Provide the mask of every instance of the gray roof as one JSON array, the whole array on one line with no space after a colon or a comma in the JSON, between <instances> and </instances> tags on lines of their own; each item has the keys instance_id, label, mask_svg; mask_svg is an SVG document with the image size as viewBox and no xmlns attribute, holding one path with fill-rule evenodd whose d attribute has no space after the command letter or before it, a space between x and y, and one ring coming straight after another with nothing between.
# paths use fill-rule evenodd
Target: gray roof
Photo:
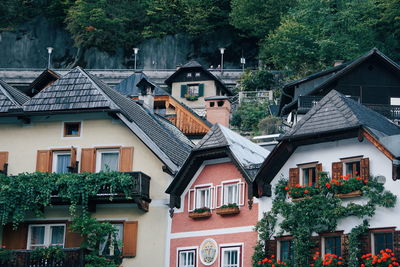
<instances>
[{"instance_id":1,"label":"gray roof","mask_svg":"<svg viewBox=\"0 0 400 267\"><path fill-rule=\"evenodd\" d=\"M294 127L281 138L284 139L314 135L318 133L323 133L343 130L351 128L356 128L362 126L368 128L375 136L379 137L400 134L400 127L391 122L391 121L382 115L374 111L334 90L332 90L313 107Z\"/></svg>"},{"instance_id":2,"label":"gray roof","mask_svg":"<svg viewBox=\"0 0 400 267\"><path fill-rule=\"evenodd\" d=\"M190 152L192 144L185 136L178 133L176 127L165 122L161 122L157 116L149 112L135 101L123 95L106 85L95 76L78 67L76 67L58 80L52 85L40 92L24 105L24 111L47 111L68 110L107 109L120 110L119 116L124 123L172 170L175 171L181 166Z\"/></svg>"},{"instance_id":3,"label":"gray roof","mask_svg":"<svg viewBox=\"0 0 400 267\"><path fill-rule=\"evenodd\" d=\"M22 105L30 99L30 98L15 88L0 80L0 112L8 112L9 110L10 109L21 108L21 104Z\"/></svg>"},{"instance_id":4,"label":"gray roof","mask_svg":"<svg viewBox=\"0 0 400 267\"><path fill-rule=\"evenodd\" d=\"M139 96L139 92L140 90L137 86L137 85L142 79L146 79L149 83L151 83L148 77L142 72L135 72L135 73L123 80L118 84L114 87L114 89L125 95L132 97L137 96ZM155 86L155 95L158 96L167 96L170 94L169 93L157 86Z\"/></svg>"},{"instance_id":5,"label":"gray roof","mask_svg":"<svg viewBox=\"0 0 400 267\"><path fill-rule=\"evenodd\" d=\"M229 128L217 123L210 130L196 146L193 150L202 150L219 147L227 146L230 150L235 158L241 166L245 169L253 169L255 165L261 164L268 155L269 151L254 143L229 129Z\"/></svg>"},{"instance_id":6,"label":"gray roof","mask_svg":"<svg viewBox=\"0 0 400 267\"><path fill-rule=\"evenodd\" d=\"M198 67L202 67L202 65L198 62L194 60L192 60L182 66L181 68L189 68Z\"/></svg>"}]
</instances>

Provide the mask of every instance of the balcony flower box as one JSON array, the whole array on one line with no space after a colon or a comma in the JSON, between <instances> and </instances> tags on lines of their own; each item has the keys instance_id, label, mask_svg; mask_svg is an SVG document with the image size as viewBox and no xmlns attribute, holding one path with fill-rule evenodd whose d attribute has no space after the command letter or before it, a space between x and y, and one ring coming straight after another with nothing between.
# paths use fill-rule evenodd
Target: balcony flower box
<instances>
[{"instance_id":1,"label":"balcony flower box","mask_svg":"<svg viewBox=\"0 0 400 267\"><path fill-rule=\"evenodd\" d=\"M186 100L191 101L197 101L199 97L197 96L195 96L187 94L185 96Z\"/></svg>"},{"instance_id":2,"label":"balcony flower box","mask_svg":"<svg viewBox=\"0 0 400 267\"><path fill-rule=\"evenodd\" d=\"M336 194L336 196L343 199L346 198L351 198L358 197L362 195L362 191L360 190L356 190L348 193L342 194Z\"/></svg>"},{"instance_id":3,"label":"balcony flower box","mask_svg":"<svg viewBox=\"0 0 400 267\"><path fill-rule=\"evenodd\" d=\"M235 204L231 204L229 205L224 205L219 208L216 209L216 213L222 216L235 215L240 213L240 211L239 207Z\"/></svg>"},{"instance_id":4,"label":"balcony flower box","mask_svg":"<svg viewBox=\"0 0 400 267\"><path fill-rule=\"evenodd\" d=\"M292 202L296 202L301 201L306 199L310 199L312 197L310 196L305 196L307 197L293 198L292 197Z\"/></svg>"},{"instance_id":5,"label":"balcony flower box","mask_svg":"<svg viewBox=\"0 0 400 267\"><path fill-rule=\"evenodd\" d=\"M201 208L197 209L193 210L195 211L189 212L189 217L193 219L203 219L211 217L211 212L209 208Z\"/></svg>"}]
</instances>

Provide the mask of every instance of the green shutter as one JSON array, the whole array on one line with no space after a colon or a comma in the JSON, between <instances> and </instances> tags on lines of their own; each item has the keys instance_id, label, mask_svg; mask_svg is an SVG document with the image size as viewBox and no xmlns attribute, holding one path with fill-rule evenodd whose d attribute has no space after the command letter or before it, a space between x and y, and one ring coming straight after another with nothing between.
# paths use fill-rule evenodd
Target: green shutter
<instances>
[{"instance_id":1,"label":"green shutter","mask_svg":"<svg viewBox=\"0 0 400 267\"><path fill-rule=\"evenodd\" d=\"M181 85L181 96L182 98L186 96L185 95L187 94L187 85Z\"/></svg>"},{"instance_id":2,"label":"green shutter","mask_svg":"<svg viewBox=\"0 0 400 267\"><path fill-rule=\"evenodd\" d=\"M204 95L204 84L199 84L199 97L205 96Z\"/></svg>"}]
</instances>

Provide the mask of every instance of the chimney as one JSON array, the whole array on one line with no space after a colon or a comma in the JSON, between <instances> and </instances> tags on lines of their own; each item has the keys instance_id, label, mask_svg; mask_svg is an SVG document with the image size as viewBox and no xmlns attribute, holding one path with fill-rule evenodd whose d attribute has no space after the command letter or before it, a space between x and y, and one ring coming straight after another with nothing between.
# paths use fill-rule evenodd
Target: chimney
<instances>
[{"instance_id":1,"label":"chimney","mask_svg":"<svg viewBox=\"0 0 400 267\"><path fill-rule=\"evenodd\" d=\"M334 63L333 67L334 66L335 67L340 65L343 64L344 61L342 60L335 60Z\"/></svg>"},{"instance_id":2,"label":"chimney","mask_svg":"<svg viewBox=\"0 0 400 267\"><path fill-rule=\"evenodd\" d=\"M154 102L155 86L151 83L147 81L147 80L143 78L137 85L139 89L139 100L142 100L143 102L143 106L147 109L152 113L154 112Z\"/></svg>"},{"instance_id":3,"label":"chimney","mask_svg":"<svg viewBox=\"0 0 400 267\"><path fill-rule=\"evenodd\" d=\"M209 97L205 98L206 106L206 119L210 122L214 124L219 123L227 127L229 127L230 114L231 110L231 105L227 96L216 96L212 97Z\"/></svg>"}]
</instances>

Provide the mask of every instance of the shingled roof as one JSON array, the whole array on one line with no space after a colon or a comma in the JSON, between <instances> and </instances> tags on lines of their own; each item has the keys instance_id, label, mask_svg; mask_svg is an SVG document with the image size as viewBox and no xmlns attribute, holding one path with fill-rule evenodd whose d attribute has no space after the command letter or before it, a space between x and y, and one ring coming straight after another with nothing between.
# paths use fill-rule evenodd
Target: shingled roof
<instances>
[{"instance_id":1,"label":"shingled roof","mask_svg":"<svg viewBox=\"0 0 400 267\"><path fill-rule=\"evenodd\" d=\"M184 136L178 133L172 124L167 126L166 122L160 122L159 118L149 112L143 107L133 100L123 95L106 85L95 76L78 67L76 67L53 84L36 95L24 105L24 111L29 112L60 111L80 110L84 112L86 110L118 110L117 116L173 171L177 171L179 167L183 164L191 149L191 142Z\"/></svg>"},{"instance_id":2,"label":"shingled roof","mask_svg":"<svg viewBox=\"0 0 400 267\"><path fill-rule=\"evenodd\" d=\"M8 112L10 109L14 109L21 108L21 104L22 105L30 99L30 98L15 88L0 80L0 112Z\"/></svg>"},{"instance_id":3,"label":"shingled roof","mask_svg":"<svg viewBox=\"0 0 400 267\"><path fill-rule=\"evenodd\" d=\"M287 139L306 136L321 133L331 132L363 126L369 129L378 136L400 134L400 128L382 115L374 111L334 90L332 90L320 101L296 124L294 128L284 135L281 139Z\"/></svg>"},{"instance_id":4,"label":"shingled roof","mask_svg":"<svg viewBox=\"0 0 400 267\"><path fill-rule=\"evenodd\" d=\"M143 79L147 80L150 84L151 83L147 75L142 72L135 72L135 73L123 80L113 88L122 94L131 97L135 97L139 96L139 92L140 90L137 85ZM167 96L170 94L158 86L155 86L155 93L154 91L155 96Z\"/></svg>"}]
</instances>

